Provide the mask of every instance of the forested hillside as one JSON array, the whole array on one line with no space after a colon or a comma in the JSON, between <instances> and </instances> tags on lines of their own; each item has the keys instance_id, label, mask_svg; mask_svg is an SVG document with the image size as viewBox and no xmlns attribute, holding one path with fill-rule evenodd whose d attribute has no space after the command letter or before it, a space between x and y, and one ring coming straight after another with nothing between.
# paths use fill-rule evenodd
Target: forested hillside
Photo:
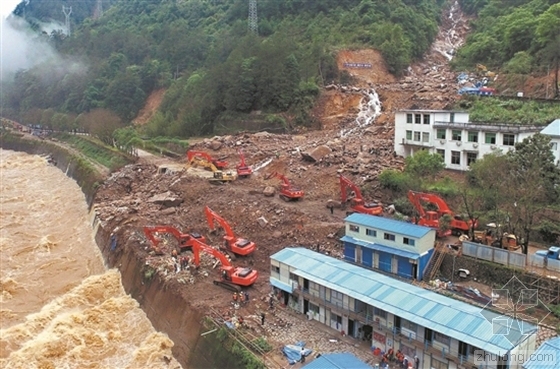
<instances>
[{"instance_id":1,"label":"forested hillside","mask_svg":"<svg viewBox=\"0 0 560 369\"><path fill-rule=\"evenodd\" d=\"M60 72L60 61L45 62L17 73L11 83L4 83L4 112L27 123L42 124L64 129L83 127L90 129L102 116L106 126L117 127L129 123L137 114L152 91L165 87L166 94L157 114L145 127L147 135L184 137L215 132L216 126L235 126L236 122L255 120L262 126L312 125L313 121L308 113L322 86L332 82L348 82L348 76L337 69L335 54L337 48L374 47L381 51L391 71L398 75L416 58L420 58L429 47L436 34L443 0L284 0L258 0L258 34L248 29L248 0L183 1L129 0L104 1L101 15L97 0L31 1L21 3L14 14L31 22L39 37L44 39L67 61L72 59L73 67ZM59 31L41 35L39 24L63 19L62 5L72 7L70 37ZM262 111L260 115L248 115L254 111Z\"/></svg>"},{"instance_id":2,"label":"forested hillside","mask_svg":"<svg viewBox=\"0 0 560 369\"><path fill-rule=\"evenodd\" d=\"M472 22L472 32L468 38L465 46L460 49L454 62L459 67L473 66L480 63L492 68L500 68L503 72L515 74L546 73L550 71L555 71L555 95L558 96L558 72L560 64L560 2L556 0L460 0L461 5L464 11L476 16L476 20Z\"/></svg>"}]
</instances>

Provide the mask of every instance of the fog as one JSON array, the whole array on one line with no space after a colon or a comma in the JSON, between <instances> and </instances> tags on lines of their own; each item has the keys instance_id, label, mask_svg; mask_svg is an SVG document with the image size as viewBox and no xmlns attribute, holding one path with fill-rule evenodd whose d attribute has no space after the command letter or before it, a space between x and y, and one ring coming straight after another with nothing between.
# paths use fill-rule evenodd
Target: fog
<instances>
[{"instance_id":1,"label":"fog","mask_svg":"<svg viewBox=\"0 0 560 369\"><path fill-rule=\"evenodd\" d=\"M10 16L3 19L0 29L0 81L10 81L17 71L30 69L39 66L45 66L37 71L44 79L52 80L58 78L67 73L79 73L84 71L84 67L80 62L66 58L62 58L48 42L50 32L55 29L62 30L64 26L55 24L42 25L43 32L39 34L30 30L27 23L19 17Z\"/></svg>"}]
</instances>

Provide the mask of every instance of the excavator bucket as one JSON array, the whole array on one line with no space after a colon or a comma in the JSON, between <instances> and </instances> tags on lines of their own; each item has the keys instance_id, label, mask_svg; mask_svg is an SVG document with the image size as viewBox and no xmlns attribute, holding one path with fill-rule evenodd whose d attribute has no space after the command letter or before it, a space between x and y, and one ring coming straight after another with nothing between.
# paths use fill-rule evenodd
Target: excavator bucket
<instances>
[{"instance_id":1,"label":"excavator bucket","mask_svg":"<svg viewBox=\"0 0 560 369\"><path fill-rule=\"evenodd\" d=\"M268 180L274 177L276 173L272 172L273 173L267 173L264 177L265 180Z\"/></svg>"}]
</instances>

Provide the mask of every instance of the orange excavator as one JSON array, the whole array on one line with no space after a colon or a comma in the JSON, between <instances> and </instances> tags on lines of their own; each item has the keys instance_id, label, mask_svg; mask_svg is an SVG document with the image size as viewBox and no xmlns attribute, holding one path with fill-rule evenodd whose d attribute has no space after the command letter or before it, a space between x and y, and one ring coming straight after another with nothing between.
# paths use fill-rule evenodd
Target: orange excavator
<instances>
[{"instance_id":1,"label":"orange excavator","mask_svg":"<svg viewBox=\"0 0 560 369\"><path fill-rule=\"evenodd\" d=\"M411 191L408 192L408 197L410 201L416 209L420 216L417 224L428 226L428 227L439 228L439 219L443 216L448 214L451 218L450 230L446 233L452 233L456 235L468 234L473 224L471 220L467 221L463 220L460 216L454 214L445 201L439 196L434 194ZM429 210L425 211L421 202L430 203L436 206L438 210ZM474 228L478 227L478 222L474 222ZM445 234L445 236L450 234Z\"/></svg>"},{"instance_id":2,"label":"orange excavator","mask_svg":"<svg viewBox=\"0 0 560 369\"><path fill-rule=\"evenodd\" d=\"M226 234L223 236L225 249L235 255L246 256L250 254L255 251L256 247L255 243L242 238L237 237L232 230L228 222L207 206L205 208L205 213L209 227L212 232L215 231L215 222L217 222L224 230Z\"/></svg>"},{"instance_id":3,"label":"orange excavator","mask_svg":"<svg viewBox=\"0 0 560 369\"><path fill-rule=\"evenodd\" d=\"M143 230L146 237L151 242L153 250L158 251L158 246L161 240L154 235L160 233L170 234L176 239L181 250L186 249L190 249L189 241L196 239L202 242L206 241L204 237L197 233L184 234L174 227L170 226L156 226L152 227L143 227Z\"/></svg>"},{"instance_id":4,"label":"orange excavator","mask_svg":"<svg viewBox=\"0 0 560 369\"><path fill-rule=\"evenodd\" d=\"M218 280L214 280L214 284L235 292L240 292L242 287L248 287L254 284L258 277L258 272L252 268L234 267L223 253L216 249L193 237L189 242L194 256L194 264L198 267L200 263L200 251L204 252L213 256L221 262L221 278Z\"/></svg>"},{"instance_id":5,"label":"orange excavator","mask_svg":"<svg viewBox=\"0 0 560 369\"><path fill-rule=\"evenodd\" d=\"M364 202L361 192L358 186L357 186L347 178L342 175L339 175L340 184L341 190L341 201L344 206L349 200L351 205L351 211L347 212L347 216L353 212L356 212L364 214L375 215L379 215L383 213L383 208L381 204L376 202L368 203ZM351 192L349 197L348 190L352 191Z\"/></svg>"},{"instance_id":6,"label":"orange excavator","mask_svg":"<svg viewBox=\"0 0 560 369\"><path fill-rule=\"evenodd\" d=\"M288 179L283 175L279 173L275 172L270 174L265 177L266 180L270 179L274 177L278 178L282 181L281 188L279 196L282 200L287 201L296 201L302 199L304 196L304 191L300 189L293 187Z\"/></svg>"},{"instance_id":7,"label":"orange excavator","mask_svg":"<svg viewBox=\"0 0 560 369\"><path fill-rule=\"evenodd\" d=\"M240 162L236 167L238 177L242 178L247 177L252 174L252 168L246 164L244 155L241 149L238 152L240 156Z\"/></svg>"},{"instance_id":8,"label":"orange excavator","mask_svg":"<svg viewBox=\"0 0 560 369\"><path fill-rule=\"evenodd\" d=\"M200 158L207 161L208 162L212 163L217 169L222 170L227 167L228 163L226 161L219 159L214 159L211 155L207 153L202 151L188 150L187 153L187 159L189 163L192 163L195 158Z\"/></svg>"}]
</instances>

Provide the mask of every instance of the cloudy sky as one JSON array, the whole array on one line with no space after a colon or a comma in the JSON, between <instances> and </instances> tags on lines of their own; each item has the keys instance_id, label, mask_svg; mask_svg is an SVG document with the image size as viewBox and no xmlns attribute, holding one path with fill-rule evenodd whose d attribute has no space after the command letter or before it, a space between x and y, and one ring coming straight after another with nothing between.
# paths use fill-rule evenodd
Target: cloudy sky
<instances>
[{"instance_id":1,"label":"cloudy sky","mask_svg":"<svg viewBox=\"0 0 560 369\"><path fill-rule=\"evenodd\" d=\"M21 1L22 0L2 0L0 3L0 16L3 18L7 15L12 12Z\"/></svg>"}]
</instances>

